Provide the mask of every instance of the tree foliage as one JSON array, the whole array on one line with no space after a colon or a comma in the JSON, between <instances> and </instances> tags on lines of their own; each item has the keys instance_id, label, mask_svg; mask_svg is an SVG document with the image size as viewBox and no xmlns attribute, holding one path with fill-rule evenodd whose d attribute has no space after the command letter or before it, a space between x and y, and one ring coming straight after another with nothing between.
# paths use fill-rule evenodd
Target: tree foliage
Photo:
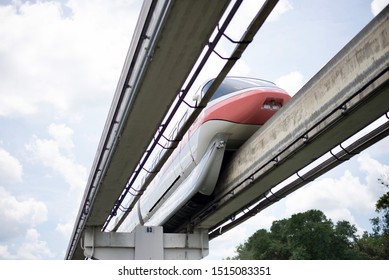
<instances>
[{"instance_id":1,"label":"tree foliage","mask_svg":"<svg viewBox=\"0 0 389 280\"><path fill-rule=\"evenodd\" d=\"M238 255L233 258L237 259L279 259L283 260L288 259L355 259L359 258L358 252L355 251L355 246L357 239L355 226L346 221L338 222L336 225L319 210L311 210L306 212L293 215L290 219L285 219L273 222L270 231L263 229L259 230L255 233L243 244L237 247L237 251Z\"/></svg>"},{"instance_id":2,"label":"tree foliage","mask_svg":"<svg viewBox=\"0 0 389 280\"><path fill-rule=\"evenodd\" d=\"M371 219L372 227L373 232L371 234L365 233L359 241L358 239L358 246L363 255L363 259L389 259L389 192L387 192L379 198L376 204L376 211L380 216ZM389 184L388 179L379 179L380 183L387 188L389 188Z\"/></svg>"},{"instance_id":3,"label":"tree foliage","mask_svg":"<svg viewBox=\"0 0 389 280\"><path fill-rule=\"evenodd\" d=\"M326 259L389 259L389 191L379 198L376 204L376 211L380 215L371 219L372 229L372 233L365 232L362 237L356 236L357 229L347 221L340 221L335 224L329 219L319 210L310 210L303 213L294 214L290 218L276 221L273 222L270 231L263 229L258 230L244 243L238 246L236 250L237 254L233 259L274 259L278 260L295 259L325 260ZM387 179L379 179L379 181L384 187L389 188L389 175Z\"/></svg>"}]
</instances>

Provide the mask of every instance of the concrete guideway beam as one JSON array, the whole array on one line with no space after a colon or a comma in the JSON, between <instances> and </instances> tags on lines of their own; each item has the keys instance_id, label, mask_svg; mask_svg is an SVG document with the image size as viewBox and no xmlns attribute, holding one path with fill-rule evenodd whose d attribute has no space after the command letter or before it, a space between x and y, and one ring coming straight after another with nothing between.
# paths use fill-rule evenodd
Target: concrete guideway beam
<instances>
[{"instance_id":1,"label":"concrete guideway beam","mask_svg":"<svg viewBox=\"0 0 389 280\"><path fill-rule=\"evenodd\" d=\"M195 227L209 229L231 216L248 204L264 195L267 191L322 155L334 147L389 111L389 7L387 7L375 18L320 71L297 93L285 107L281 110L238 150L222 173L215 191L215 199L204 208L192 221Z\"/></svg>"},{"instance_id":2,"label":"concrete guideway beam","mask_svg":"<svg viewBox=\"0 0 389 280\"><path fill-rule=\"evenodd\" d=\"M205 230L186 234L168 233L163 233L163 227L159 226L147 227L149 226L138 226L132 233L116 232L101 232L99 228L93 227L87 227L84 234L83 244L84 254L88 259L115 260L196 260L201 259L208 255L209 247L208 232Z\"/></svg>"}]
</instances>

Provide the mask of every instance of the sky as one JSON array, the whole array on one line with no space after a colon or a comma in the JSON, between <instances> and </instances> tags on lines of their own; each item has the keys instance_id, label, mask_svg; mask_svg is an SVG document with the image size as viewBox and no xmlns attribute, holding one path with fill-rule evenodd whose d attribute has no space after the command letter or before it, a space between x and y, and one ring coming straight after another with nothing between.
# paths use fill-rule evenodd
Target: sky
<instances>
[{"instance_id":1,"label":"sky","mask_svg":"<svg viewBox=\"0 0 389 280\"><path fill-rule=\"evenodd\" d=\"M141 0L77 0L40 1L0 0L0 259L63 259L66 251L87 180L140 10ZM387 4L389 0L344 0L336 1L314 0L282 0L230 74L257 77L273 81L293 95L311 78ZM389 139L386 138L370 148L242 224L211 242L209 259L220 259L233 256L235 248L259 228L269 228L274 220L288 218L292 214L315 208L321 210L334 221L345 219L356 225L359 233L371 229L369 219L376 216L374 205L379 196L388 191L377 180L389 172ZM238 39L261 1L249 0L243 3L237 19L227 33ZM198 81L216 75L221 62L213 57ZM222 41L218 51L228 53L232 46Z\"/></svg>"}]
</instances>

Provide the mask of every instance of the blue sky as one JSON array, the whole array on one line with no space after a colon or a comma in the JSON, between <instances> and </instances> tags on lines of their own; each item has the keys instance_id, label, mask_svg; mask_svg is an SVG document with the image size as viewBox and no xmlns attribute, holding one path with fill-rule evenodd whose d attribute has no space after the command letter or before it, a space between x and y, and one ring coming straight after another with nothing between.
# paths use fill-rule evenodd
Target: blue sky
<instances>
[{"instance_id":1,"label":"blue sky","mask_svg":"<svg viewBox=\"0 0 389 280\"><path fill-rule=\"evenodd\" d=\"M0 226L0 259L63 259L87 179L140 9L141 1L112 0L8 1L0 1ZM231 73L272 80L293 94L367 24L388 1L357 0L326 1L288 0L279 3L273 15L261 30ZM322 209L328 217L334 220L346 219L357 225L360 232L370 229L369 218L374 217L374 201L386 191L377 181L378 176L389 173L389 139L384 140L268 209L235 229L212 241L210 259L218 259L233 255L235 247L246 239L257 229L270 226L273 220L285 218L294 213L314 208ZM240 17L228 31L229 35L239 38L250 16L260 1L248 0L242 6ZM202 78L212 77L221 63L213 58ZM224 41L220 51L228 52L230 46Z\"/></svg>"}]
</instances>

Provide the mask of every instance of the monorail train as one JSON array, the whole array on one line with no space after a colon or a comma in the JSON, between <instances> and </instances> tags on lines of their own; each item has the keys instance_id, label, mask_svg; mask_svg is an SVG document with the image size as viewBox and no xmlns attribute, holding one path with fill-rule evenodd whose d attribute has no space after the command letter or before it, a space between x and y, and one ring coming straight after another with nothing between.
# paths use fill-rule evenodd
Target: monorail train
<instances>
[{"instance_id":1,"label":"monorail train","mask_svg":"<svg viewBox=\"0 0 389 280\"><path fill-rule=\"evenodd\" d=\"M204 198L209 197L213 192L221 169L224 156L227 152L235 151L276 112L291 98L288 94L271 82L257 79L241 77L226 77L199 116L187 132L180 143L162 169L153 180L120 227L120 231L131 231L138 225L147 225L154 226L163 225L165 232L173 231L182 221L190 216L199 204L199 196L204 202ZM211 85L214 80L210 80L202 86L196 96L201 97Z\"/></svg>"}]
</instances>

